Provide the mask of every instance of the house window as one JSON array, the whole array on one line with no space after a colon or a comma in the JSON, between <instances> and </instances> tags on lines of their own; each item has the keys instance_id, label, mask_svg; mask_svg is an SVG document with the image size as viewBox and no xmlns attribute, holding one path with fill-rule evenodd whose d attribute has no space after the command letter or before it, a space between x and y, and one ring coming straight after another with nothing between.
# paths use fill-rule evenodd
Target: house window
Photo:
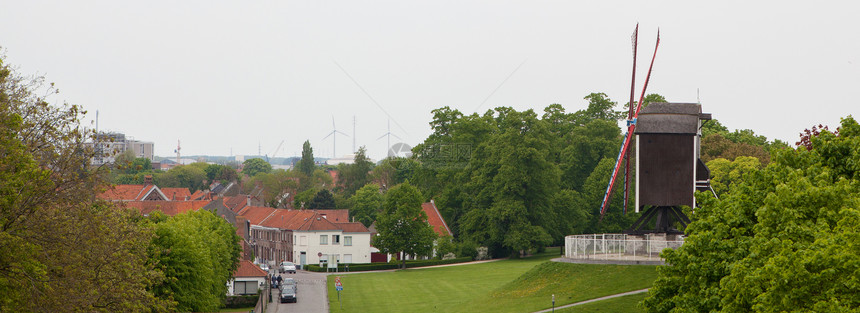
<instances>
[{"instance_id":1,"label":"house window","mask_svg":"<svg viewBox=\"0 0 860 313\"><path fill-rule=\"evenodd\" d=\"M320 235L320 245L327 245L328 243L328 235Z\"/></svg>"},{"instance_id":2,"label":"house window","mask_svg":"<svg viewBox=\"0 0 860 313\"><path fill-rule=\"evenodd\" d=\"M332 244L336 244L334 245L340 244L340 235L332 235Z\"/></svg>"},{"instance_id":3,"label":"house window","mask_svg":"<svg viewBox=\"0 0 860 313\"><path fill-rule=\"evenodd\" d=\"M352 246L352 236L344 236L344 246Z\"/></svg>"},{"instance_id":4,"label":"house window","mask_svg":"<svg viewBox=\"0 0 860 313\"><path fill-rule=\"evenodd\" d=\"M254 281L238 281L234 283L234 294L239 295L256 294L258 289L258 282Z\"/></svg>"}]
</instances>

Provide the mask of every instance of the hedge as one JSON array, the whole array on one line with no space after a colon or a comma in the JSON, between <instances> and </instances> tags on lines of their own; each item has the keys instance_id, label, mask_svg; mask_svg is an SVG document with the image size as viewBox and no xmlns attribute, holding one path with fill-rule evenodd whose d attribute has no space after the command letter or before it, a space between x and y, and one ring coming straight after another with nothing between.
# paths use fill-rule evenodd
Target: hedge
<instances>
[{"instance_id":1,"label":"hedge","mask_svg":"<svg viewBox=\"0 0 860 313\"><path fill-rule=\"evenodd\" d=\"M260 295L241 295L239 296L227 296L224 300L224 304L223 302L225 308L241 308L254 307L257 303Z\"/></svg>"},{"instance_id":2,"label":"hedge","mask_svg":"<svg viewBox=\"0 0 860 313\"><path fill-rule=\"evenodd\" d=\"M472 261L472 257L463 257L459 258L444 260L438 260L434 259L428 260L406 260L406 268L424 267L429 266L450 264L467 262ZM400 263L383 263L349 264L349 272L384 270L397 269L400 267ZM326 272L326 268L322 268L318 265L310 264L305 266L305 270L316 272ZM337 272L346 272L346 264L339 264Z\"/></svg>"}]
</instances>

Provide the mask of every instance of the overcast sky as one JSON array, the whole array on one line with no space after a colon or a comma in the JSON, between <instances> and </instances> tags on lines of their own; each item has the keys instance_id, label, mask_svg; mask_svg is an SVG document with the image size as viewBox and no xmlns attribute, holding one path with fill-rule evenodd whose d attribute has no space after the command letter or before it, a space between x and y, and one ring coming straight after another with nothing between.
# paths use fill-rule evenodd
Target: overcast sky
<instances>
[{"instance_id":1,"label":"overcast sky","mask_svg":"<svg viewBox=\"0 0 860 313\"><path fill-rule=\"evenodd\" d=\"M622 104L629 96L632 57L630 36L637 22L640 26L639 64L636 93L638 98L659 27L661 40L648 92L661 94L673 102L701 102L704 109L731 129L752 128L756 133L794 143L800 131L818 123L837 125L841 117L860 112L860 2L843 0L834 5L816 1L672 1L454 1L40 1L0 1L0 44L6 51L7 63L18 66L20 73L44 75L62 91L53 101L83 105L92 121L98 109L100 129L122 132L139 140L154 141L157 156L172 156L178 140L182 140L182 155L233 155L272 154L281 141L285 141L277 156L300 156L302 143L309 139L317 157L332 157L333 138L322 139L332 131L332 118L338 129L351 137L338 135L336 153L340 156L353 150L353 117L357 146L367 146L370 156L378 160L386 155L386 121L391 120L391 143L402 142L415 146L430 134L431 110L447 106L469 113L504 106L540 112L549 104L561 103L569 113L586 107L584 96L601 91Z\"/></svg>"}]
</instances>

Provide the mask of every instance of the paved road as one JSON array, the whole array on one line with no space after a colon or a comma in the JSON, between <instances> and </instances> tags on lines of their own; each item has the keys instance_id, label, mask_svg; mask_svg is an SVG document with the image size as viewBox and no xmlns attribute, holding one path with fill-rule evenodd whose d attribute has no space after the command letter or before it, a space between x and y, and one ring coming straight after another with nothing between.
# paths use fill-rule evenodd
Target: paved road
<instances>
[{"instance_id":1,"label":"paved road","mask_svg":"<svg viewBox=\"0 0 860 313\"><path fill-rule=\"evenodd\" d=\"M295 274L280 274L283 278L291 277L297 281L297 303L280 303L279 298L280 295L278 290L273 290L273 300L266 313L306 312L311 313L321 312L320 313L328 312L328 305L326 287L326 274L313 272L299 271Z\"/></svg>"}]
</instances>

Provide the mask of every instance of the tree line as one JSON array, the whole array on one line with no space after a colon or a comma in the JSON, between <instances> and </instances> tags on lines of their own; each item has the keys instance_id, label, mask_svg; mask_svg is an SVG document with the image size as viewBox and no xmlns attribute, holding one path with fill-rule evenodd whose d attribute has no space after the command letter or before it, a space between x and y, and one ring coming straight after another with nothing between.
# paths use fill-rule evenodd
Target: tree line
<instances>
[{"instance_id":1,"label":"tree line","mask_svg":"<svg viewBox=\"0 0 860 313\"><path fill-rule=\"evenodd\" d=\"M234 227L209 212L203 211L169 217L157 214L145 218L137 212L97 198L109 186L107 168L88 165L96 153L87 145L96 135L78 122L85 112L79 105L52 105L44 98L58 91L40 77L29 77L18 74L0 57L0 252L0 311L5 312L140 312L213 311L219 308L226 293L226 283L236 268L240 249Z\"/></svg>"}]
</instances>

